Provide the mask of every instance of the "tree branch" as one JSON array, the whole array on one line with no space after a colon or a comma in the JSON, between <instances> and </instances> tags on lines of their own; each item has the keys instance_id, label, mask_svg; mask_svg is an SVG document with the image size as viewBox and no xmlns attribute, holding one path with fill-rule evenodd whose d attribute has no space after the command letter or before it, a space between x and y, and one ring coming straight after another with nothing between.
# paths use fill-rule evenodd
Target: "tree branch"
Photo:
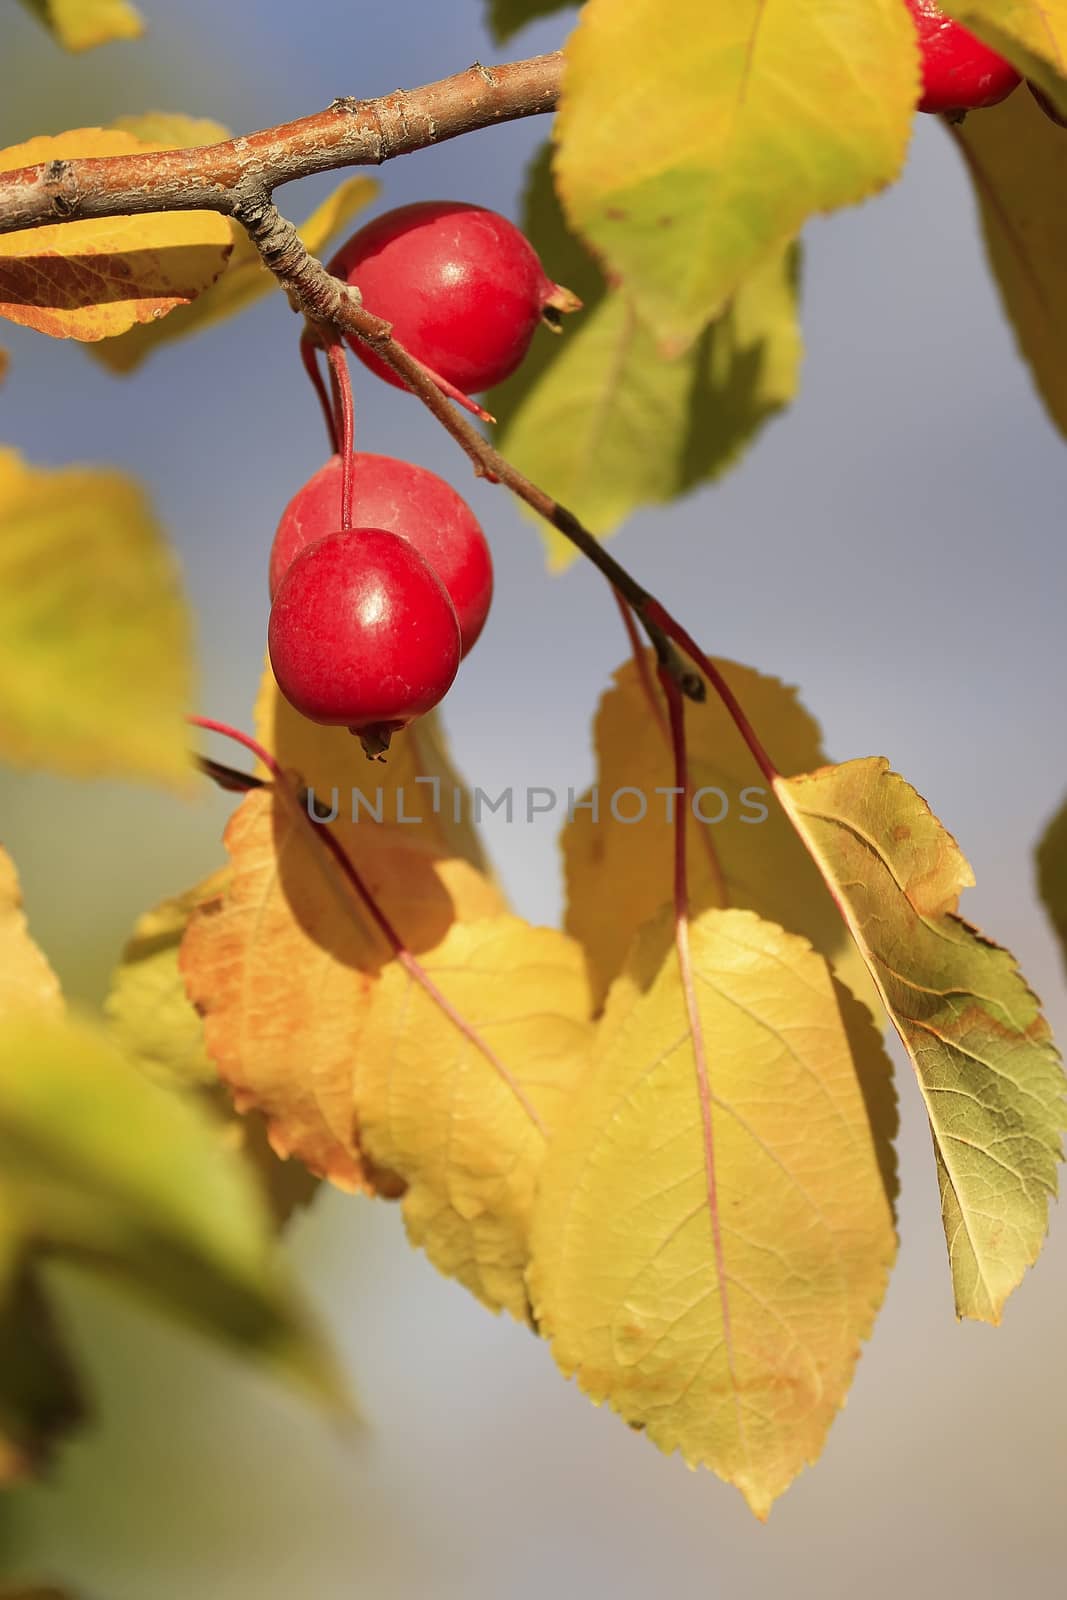
<instances>
[{"instance_id":1,"label":"tree branch","mask_svg":"<svg viewBox=\"0 0 1067 1600\"><path fill-rule=\"evenodd\" d=\"M250 183L269 193L278 186L320 172L357 165L377 164L485 127L555 110L564 65L561 51L498 67L488 68L477 63L462 73L413 90L399 90L377 99L340 98L315 115L218 144L182 150L43 163L0 174L0 234L58 222L172 210L213 210L231 214L235 195Z\"/></svg>"}]
</instances>

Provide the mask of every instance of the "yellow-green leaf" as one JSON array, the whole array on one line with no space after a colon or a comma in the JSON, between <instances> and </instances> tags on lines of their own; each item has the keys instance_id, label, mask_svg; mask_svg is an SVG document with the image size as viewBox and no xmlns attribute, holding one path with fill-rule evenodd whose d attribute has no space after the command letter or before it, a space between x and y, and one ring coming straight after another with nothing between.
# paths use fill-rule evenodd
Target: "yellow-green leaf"
<instances>
[{"instance_id":1,"label":"yellow-green leaf","mask_svg":"<svg viewBox=\"0 0 1067 1600\"><path fill-rule=\"evenodd\" d=\"M0 845L0 1018L22 1008L56 1013L63 1008L59 982L45 956L30 937L23 908L21 891L14 865L6 851Z\"/></svg>"},{"instance_id":2,"label":"yellow-green leaf","mask_svg":"<svg viewBox=\"0 0 1067 1600\"><path fill-rule=\"evenodd\" d=\"M112 41L140 38L144 31L144 21L138 9L127 0L24 0L24 4L47 25L58 42L68 51L81 52Z\"/></svg>"},{"instance_id":3,"label":"yellow-green leaf","mask_svg":"<svg viewBox=\"0 0 1067 1600\"><path fill-rule=\"evenodd\" d=\"M336 1401L338 1378L299 1307L275 1257L266 1208L247 1169L220 1147L213 1120L190 1100L170 1093L141 1075L97 1025L23 1013L0 1024L0 1213L26 1246L105 1268L177 1316Z\"/></svg>"},{"instance_id":4,"label":"yellow-green leaf","mask_svg":"<svg viewBox=\"0 0 1067 1600\"><path fill-rule=\"evenodd\" d=\"M551 270L583 299L584 310L557 340L542 335L516 375L491 394L489 408L504 422L499 445L506 457L563 504L573 507L593 533L607 534L639 507L667 502L725 471L761 429L796 393L801 353L796 307L797 261L795 246L771 257L742 284L727 309L683 355L667 360L622 290L608 290L588 259L571 271L578 249L565 224L553 188L546 151L533 167L524 208L524 229ZM574 546L537 518L549 548L551 566L562 569L575 557Z\"/></svg>"},{"instance_id":5,"label":"yellow-green leaf","mask_svg":"<svg viewBox=\"0 0 1067 1600\"><path fill-rule=\"evenodd\" d=\"M1011 61L1027 77L1034 80L1049 93L1063 113L1067 115L1067 0L943 0L942 9Z\"/></svg>"},{"instance_id":6,"label":"yellow-green leaf","mask_svg":"<svg viewBox=\"0 0 1067 1600\"><path fill-rule=\"evenodd\" d=\"M93 341L115 336L139 323L157 320L202 293L224 271L232 246L232 223L214 211L175 212L75 221L0 235L0 315L53 337ZM161 147L122 130L91 128L43 137L0 151L0 171L56 160L142 154Z\"/></svg>"},{"instance_id":7,"label":"yellow-green leaf","mask_svg":"<svg viewBox=\"0 0 1067 1600\"><path fill-rule=\"evenodd\" d=\"M409 1236L443 1273L457 1278L491 1309L505 1309L522 1321L529 1315L524 1280L534 1193L547 1146L586 1065L591 1039L588 992L579 948L555 929L532 927L511 916L452 927L438 948L419 957L419 963L455 1014L450 1015L408 970L394 963L382 974L354 1063L354 1086L364 1147L375 1163L396 1173L406 1186L402 1206Z\"/></svg>"},{"instance_id":8,"label":"yellow-green leaf","mask_svg":"<svg viewBox=\"0 0 1067 1600\"><path fill-rule=\"evenodd\" d=\"M888 1065L876 1032L807 943L746 911L707 911L690 928L698 1012L706 1045L706 1073L698 1065L675 954L661 926L651 926L610 996L593 1062L550 1146L535 1210L529 1283L534 1312L559 1364L597 1403L605 1401L659 1446L736 1484L759 1517L822 1447L884 1293L896 1243L878 1148L885 1130L873 1130L865 1108L865 1084L887 1093Z\"/></svg>"},{"instance_id":9,"label":"yellow-green leaf","mask_svg":"<svg viewBox=\"0 0 1067 1600\"><path fill-rule=\"evenodd\" d=\"M562 835L567 894L565 925L584 947L597 1006L622 965L633 936L673 895L673 763L658 686L653 691L660 718L653 716L635 665L628 661L615 674L613 686L601 700L595 723L597 814L589 808L590 790L583 795ZM693 908L745 906L809 939L858 997L877 1009L877 993L830 896L794 832L780 812L717 695L702 705L686 704L686 724L693 795L689 831L689 889ZM781 771L803 772L826 762L819 729L791 687L733 662L716 662L773 753ZM645 654L654 680L653 653Z\"/></svg>"},{"instance_id":10,"label":"yellow-green leaf","mask_svg":"<svg viewBox=\"0 0 1067 1600\"><path fill-rule=\"evenodd\" d=\"M152 1078L166 1086L180 1089L209 1087L217 1083L218 1075L204 1045L203 1021L186 995L178 967L178 949L193 912L199 908L218 909L229 882L228 869L222 869L183 894L166 899L139 918L112 981L105 1008L115 1036L125 1050Z\"/></svg>"},{"instance_id":11,"label":"yellow-green leaf","mask_svg":"<svg viewBox=\"0 0 1067 1600\"><path fill-rule=\"evenodd\" d=\"M996 1323L1006 1299L1040 1252L1047 1226L1049 1200L1055 1193L1065 1115L1063 1069L1045 1019L1010 953L987 940L957 915L958 895L975 880L959 848L919 795L880 758L869 758L778 781L777 795L840 905L890 1016L913 1062L930 1121L958 1316Z\"/></svg>"},{"instance_id":12,"label":"yellow-green leaf","mask_svg":"<svg viewBox=\"0 0 1067 1600\"><path fill-rule=\"evenodd\" d=\"M489 0L489 10L488 25L496 43L504 43L531 21L572 7L576 0Z\"/></svg>"},{"instance_id":13,"label":"yellow-green leaf","mask_svg":"<svg viewBox=\"0 0 1067 1600\"><path fill-rule=\"evenodd\" d=\"M133 370L161 344L196 333L206 327L244 311L278 286L242 227L233 224L233 249L225 271L211 287L189 304L179 308L161 321L141 324L116 337L86 347L89 353L111 370L122 375ZM359 213L378 192L379 186L374 179L358 176L346 180L314 211L297 231L312 255L320 256L332 235ZM189 139L189 143L210 141Z\"/></svg>"},{"instance_id":14,"label":"yellow-green leaf","mask_svg":"<svg viewBox=\"0 0 1067 1600\"><path fill-rule=\"evenodd\" d=\"M190 628L176 567L141 488L120 473L91 468L32 469L13 450L0 450L0 757L20 764L45 766L77 775L119 774L176 782L186 781L189 772L184 717L191 694Z\"/></svg>"},{"instance_id":15,"label":"yellow-green leaf","mask_svg":"<svg viewBox=\"0 0 1067 1600\"><path fill-rule=\"evenodd\" d=\"M1038 881L1041 897L1059 939L1064 960L1067 964L1067 801L1050 821L1037 848Z\"/></svg>"},{"instance_id":16,"label":"yellow-green leaf","mask_svg":"<svg viewBox=\"0 0 1067 1600\"><path fill-rule=\"evenodd\" d=\"M254 1109L238 1115L206 1049L203 1020L186 994L179 967L180 944L194 912L203 910L207 916L220 910L229 884L229 869L222 869L185 893L165 900L139 918L114 977L105 1007L114 1035L137 1066L166 1087L193 1093L219 1117L219 1138L228 1150L239 1151L261 1181L276 1222L283 1225L297 1207L306 1205L316 1193L319 1181L298 1161L284 1161L271 1149L264 1120Z\"/></svg>"},{"instance_id":17,"label":"yellow-green leaf","mask_svg":"<svg viewBox=\"0 0 1067 1600\"><path fill-rule=\"evenodd\" d=\"M1030 95L1019 91L999 106L972 115L953 131L975 186L988 254L1023 358L1027 361L1052 420L1067 434L1067 205L1067 134L1042 112Z\"/></svg>"},{"instance_id":18,"label":"yellow-green leaf","mask_svg":"<svg viewBox=\"0 0 1067 1600\"><path fill-rule=\"evenodd\" d=\"M914 27L902 0L734 0L730 5L709 5L706 0L589 0L567 45L564 94L557 120L557 175L569 222L600 254L663 346L675 352L686 348L754 270L778 255L811 214L859 201L894 179L902 168L918 87L918 49Z\"/></svg>"}]
</instances>

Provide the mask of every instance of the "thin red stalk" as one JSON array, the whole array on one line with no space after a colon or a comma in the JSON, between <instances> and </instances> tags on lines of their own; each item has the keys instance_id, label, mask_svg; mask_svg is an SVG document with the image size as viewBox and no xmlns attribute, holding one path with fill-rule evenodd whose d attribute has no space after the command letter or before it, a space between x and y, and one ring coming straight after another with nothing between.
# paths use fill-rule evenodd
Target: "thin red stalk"
<instances>
[{"instance_id":1,"label":"thin red stalk","mask_svg":"<svg viewBox=\"0 0 1067 1600\"><path fill-rule=\"evenodd\" d=\"M341 527L345 532L351 529L354 485L354 407L350 377L345 346L332 329L326 347L330 373L336 423L336 431L342 464Z\"/></svg>"},{"instance_id":2,"label":"thin red stalk","mask_svg":"<svg viewBox=\"0 0 1067 1600\"><path fill-rule=\"evenodd\" d=\"M710 682L726 708L758 765L772 787L780 775L754 730L735 695L719 671L686 631L657 600L650 598L646 604L646 614L649 620L688 655Z\"/></svg>"},{"instance_id":3,"label":"thin red stalk","mask_svg":"<svg viewBox=\"0 0 1067 1600\"><path fill-rule=\"evenodd\" d=\"M646 650L642 642L630 607L616 589L612 588L630 643L636 670L650 710L665 740L671 745L671 732L655 689ZM708 861L718 903L725 908L730 902L725 876L709 830L709 824L701 825L699 833Z\"/></svg>"},{"instance_id":4,"label":"thin red stalk","mask_svg":"<svg viewBox=\"0 0 1067 1600\"><path fill-rule=\"evenodd\" d=\"M305 325L300 342L301 358L306 372L316 392L325 418L330 448L334 454L338 451L337 431L332 404L319 367L318 355L321 345L309 326Z\"/></svg>"},{"instance_id":5,"label":"thin red stalk","mask_svg":"<svg viewBox=\"0 0 1067 1600\"><path fill-rule=\"evenodd\" d=\"M616 601L630 644L636 671L650 710L665 739L670 740L669 728L663 709L657 696L646 653L630 605L615 587L611 585L611 591Z\"/></svg>"},{"instance_id":6,"label":"thin red stalk","mask_svg":"<svg viewBox=\"0 0 1067 1600\"><path fill-rule=\"evenodd\" d=\"M659 676L667 701L675 771L675 787L682 791L675 815L674 896L675 940L679 972L693 1050L703 1139L704 1160L713 1249L723 1327L723 1334L739 1430L741 1426L734 1362L732 1328L726 1284L726 1270L717 1185L715 1143L710 1078L703 1026L697 1001L690 945L687 870L687 818L691 789L688 767L683 698L678 685L667 669L660 667Z\"/></svg>"},{"instance_id":7,"label":"thin red stalk","mask_svg":"<svg viewBox=\"0 0 1067 1600\"><path fill-rule=\"evenodd\" d=\"M274 779L276 792L296 811L333 858L342 876L369 914L398 961L461 1034L475 1047L510 1090L539 1133L547 1138L547 1129L522 1087L498 1056L456 1009L409 950L397 930L381 908L338 839L329 828L311 817L292 783L273 756L251 736L226 724L210 719L192 716L186 719L193 725L232 739L247 749L268 768Z\"/></svg>"}]
</instances>

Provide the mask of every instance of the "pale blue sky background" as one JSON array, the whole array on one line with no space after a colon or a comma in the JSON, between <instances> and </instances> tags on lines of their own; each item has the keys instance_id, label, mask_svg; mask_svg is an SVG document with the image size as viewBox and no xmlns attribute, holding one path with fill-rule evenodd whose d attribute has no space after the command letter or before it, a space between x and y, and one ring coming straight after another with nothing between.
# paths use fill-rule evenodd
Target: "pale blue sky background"
<instances>
[{"instance_id":1,"label":"pale blue sky background","mask_svg":"<svg viewBox=\"0 0 1067 1600\"><path fill-rule=\"evenodd\" d=\"M667 1459L564 1384L531 1336L489 1316L405 1246L396 1212L331 1195L292 1230L292 1256L348 1360L372 1427L354 1444L337 1440L317 1417L222 1357L97 1291L62 1285L98 1393L100 1426L67 1451L55 1487L21 1498L9 1518L13 1555L76 1580L101 1600L286 1600L297 1591L328 1600L535 1600L544 1593L735 1600L966 1592L973 1599L1051 1589L1063 1562L1065 1236L1057 1213L1050 1246L997 1330L954 1324L927 1130L907 1068L902 1067L902 1253L885 1309L823 1458L759 1528L734 1492ZM1067 989L1032 888L1031 845L1067 786L1063 725L1064 516L1067 450L1040 410L988 281L963 171L942 129L921 119L905 181L883 199L808 229L803 318L809 348L800 402L726 482L670 510L635 516L613 547L713 649L799 683L835 757L886 753L961 839L979 878L963 910L1015 951L1061 1034L1067 1033ZM78 349L10 330L12 369L0 399L0 437L42 464L95 459L129 467L148 482L182 559L199 623L205 711L247 725L265 637L267 552L281 506L322 457L321 419L297 367L295 320L279 297L237 322L159 353L129 385L109 377ZM299 9L299 35L281 4L147 3L149 40L70 61L14 6L0 43L0 142L155 107L212 115L242 131L500 57L483 33L477 0L394 0L390 7L318 2ZM624 646L615 612L591 570L548 578L537 537L500 492L470 479L464 462L412 399L362 376L357 397L361 445L414 458L450 478L475 506L494 546L499 590L491 624L449 698L446 722L459 763L483 788L588 782L590 713ZM192 808L130 788L7 775L0 779L0 833L21 865L33 925L76 993L96 994L136 912L216 865L226 801L212 796ZM524 165L545 130L531 123L489 132L387 166L383 205L443 195L514 211ZM535 921L557 919L560 887L553 820L532 828L491 824L486 831L516 908ZM510 54L554 47L566 32L562 16L526 31ZM329 178L280 191L282 208L301 217L328 188Z\"/></svg>"}]
</instances>

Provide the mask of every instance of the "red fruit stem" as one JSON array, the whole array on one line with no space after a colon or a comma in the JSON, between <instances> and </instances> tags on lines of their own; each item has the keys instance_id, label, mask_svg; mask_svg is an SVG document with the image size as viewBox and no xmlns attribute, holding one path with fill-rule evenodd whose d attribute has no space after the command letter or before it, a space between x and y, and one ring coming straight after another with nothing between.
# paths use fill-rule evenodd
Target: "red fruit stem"
<instances>
[{"instance_id":1,"label":"red fruit stem","mask_svg":"<svg viewBox=\"0 0 1067 1600\"><path fill-rule=\"evenodd\" d=\"M695 643L690 635L658 601L650 599L647 606L647 615L697 665L710 682L726 708L758 765L772 787L780 776L733 692L713 663Z\"/></svg>"},{"instance_id":2,"label":"red fruit stem","mask_svg":"<svg viewBox=\"0 0 1067 1600\"><path fill-rule=\"evenodd\" d=\"M680 980L693 1050L702 1132L707 1195L724 1342L736 1409L737 1395L729 1304L726 1288L726 1270L717 1187L715 1142L712 1109L713 1102L703 1026L697 1001L689 934L689 909L687 875L687 820L691 791L687 755L683 697L674 678L661 666L658 674L667 702L675 770L675 788L681 790L675 812L674 899L675 942Z\"/></svg>"},{"instance_id":3,"label":"red fruit stem","mask_svg":"<svg viewBox=\"0 0 1067 1600\"><path fill-rule=\"evenodd\" d=\"M329 393L323 380L318 361L318 353L321 347L318 336L311 323L306 323L300 339L300 353L305 370L318 396L326 423L331 453L337 453L338 447L336 423Z\"/></svg>"},{"instance_id":4,"label":"red fruit stem","mask_svg":"<svg viewBox=\"0 0 1067 1600\"><path fill-rule=\"evenodd\" d=\"M612 589L627 631L637 673L647 702L655 720L669 746L671 742L671 732L658 698L650 669L648 652L642 643L630 608L617 591ZM716 892L717 901L723 907L729 906L730 900L724 872L707 823L700 828L700 837L704 846Z\"/></svg>"},{"instance_id":5,"label":"red fruit stem","mask_svg":"<svg viewBox=\"0 0 1067 1600\"><path fill-rule=\"evenodd\" d=\"M375 923L397 960L453 1025L479 1052L509 1089L542 1137L547 1138L547 1128L519 1082L488 1044L451 1003L406 946L399 933L380 906L330 827L310 816L305 800L306 789L298 789L273 756L253 737L225 723L191 715L187 720L192 725L235 741L251 752L272 774L274 790L299 816L332 857L339 871Z\"/></svg>"},{"instance_id":6,"label":"red fruit stem","mask_svg":"<svg viewBox=\"0 0 1067 1600\"><path fill-rule=\"evenodd\" d=\"M352 526L354 483L354 405L346 349L334 330L330 330L326 348L334 404L335 430L342 462L341 507L341 530L348 532Z\"/></svg>"}]
</instances>

